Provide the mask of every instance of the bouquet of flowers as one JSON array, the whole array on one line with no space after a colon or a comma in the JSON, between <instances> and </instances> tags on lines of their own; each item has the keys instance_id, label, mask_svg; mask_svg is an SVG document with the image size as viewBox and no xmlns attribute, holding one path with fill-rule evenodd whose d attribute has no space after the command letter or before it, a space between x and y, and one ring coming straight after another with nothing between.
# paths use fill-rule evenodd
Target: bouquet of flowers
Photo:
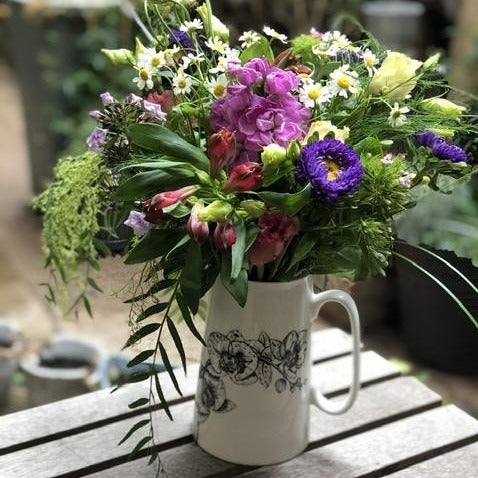
<instances>
[{"instance_id":1,"label":"bouquet of flowers","mask_svg":"<svg viewBox=\"0 0 478 478\"><path fill-rule=\"evenodd\" d=\"M185 364L185 352L171 313L176 309L199 340L203 340L193 323L203 297L218 279L241 306L247 302L248 281L290 281L312 274L339 274L358 279L384 273L393 250L392 218L414 205L427 188L449 192L452 183L473 173L472 159L458 144L460 135L473 128L465 118L465 108L445 99L451 88L437 75L438 55L421 62L400 53L385 50L363 30L355 43L339 31L319 32L315 30L291 40L271 28L243 33L235 46L229 42L229 31L212 13L208 0L146 1L143 29L147 41L138 39L134 50L105 50L105 54L119 67L130 68L133 92L123 100L106 93L101 95L102 108L90 114L99 123L87 140L89 153L59 161L54 182L37 200L37 207L44 212L44 249L56 284L73 281L81 288L74 306L83 302L89 311L87 288L100 288L91 277L82 278L77 271L84 262L88 269L99 267L98 258L107 252L100 239L106 231L112 234L123 221L130 228L125 251L127 264L144 264L141 274L133 276L132 315L133 332L126 346L131 346L147 335L156 334L155 348L141 352L131 363L161 358L174 380L174 372L161 341L166 334L171 335ZM153 382L154 366L150 372L133 378ZM144 320L159 313L160 319L144 326ZM56 300L54 289L49 288L49 300ZM155 381L161 399L160 383Z\"/></svg>"}]
</instances>

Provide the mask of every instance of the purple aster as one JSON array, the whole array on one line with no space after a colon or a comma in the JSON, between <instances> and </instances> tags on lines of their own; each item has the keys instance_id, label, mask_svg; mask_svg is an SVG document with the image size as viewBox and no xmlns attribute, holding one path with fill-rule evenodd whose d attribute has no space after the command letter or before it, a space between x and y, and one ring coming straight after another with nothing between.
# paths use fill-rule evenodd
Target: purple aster
<instances>
[{"instance_id":1,"label":"purple aster","mask_svg":"<svg viewBox=\"0 0 478 478\"><path fill-rule=\"evenodd\" d=\"M86 142L90 150L97 152L105 143L107 136L108 130L96 127L87 139Z\"/></svg>"},{"instance_id":2,"label":"purple aster","mask_svg":"<svg viewBox=\"0 0 478 478\"><path fill-rule=\"evenodd\" d=\"M191 39L187 33L179 30L175 30L170 33L169 38L169 43L171 47L175 44L185 49L192 49L193 47L193 43Z\"/></svg>"},{"instance_id":3,"label":"purple aster","mask_svg":"<svg viewBox=\"0 0 478 478\"><path fill-rule=\"evenodd\" d=\"M341 197L351 193L358 187L364 175L364 171L358 154L350 147L338 140L334 139L327 139L311 143L303 148L301 157L298 162L297 169L297 175L300 180L310 182L311 186L319 200L325 202L333 202L337 200Z\"/></svg>"},{"instance_id":4,"label":"purple aster","mask_svg":"<svg viewBox=\"0 0 478 478\"><path fill-rule=\"evenodd\" d=\"M135 234L140 236L146 234L150 230L152 226L149 222L145 220L145 213L140 212L136 211L131 211L128 218L124 223L126 226L130 227L134 230Z\"/></svg>"},{"instance_id":5,"label":"purple aster","mask_svg":"<svg viewBox=\"0 0 478 478\"><path fill-rule=\"evenodd\" d=\"M419 144L422 146L430 148L432 152L436 157L454 162L468 162L468 157L465 151L461 148L455 145L447 143L444 139L440 137L431 131L417 134L416 138Z\"/></svg>"}]
</instances>

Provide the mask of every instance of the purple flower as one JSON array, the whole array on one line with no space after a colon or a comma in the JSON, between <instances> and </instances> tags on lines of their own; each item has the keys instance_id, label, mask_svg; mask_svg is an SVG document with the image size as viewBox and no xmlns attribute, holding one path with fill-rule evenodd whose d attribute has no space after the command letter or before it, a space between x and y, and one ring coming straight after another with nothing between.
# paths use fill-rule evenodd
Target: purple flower
<instances>
[{"instance_id":1,"label":"purple flower","mask_svg":"<svg viewBox=\"0 0 478 478\"><path fill-rule=\"evenodd\" d=\"M153 103L143 99L142 104L143 109L146 113L144 120L154 120L165 121L167 116L166 112L163 112L161 106L158 104Z\"/></svg>"},{"instance_id":2,"label":"purple flower","mask_svg":"<svg viewBox=\"0 0 478 478\"><path fill-rule=\"evenodd\" d=\"M126 102L129 104L141 104L142 100L143 99L139 96L133 93L129 93L126 98Z\"/></svg>"},{"instance_id":3,"label":"purple flower","mask_svg":"<svg viewBox=\"0 0 478 478\"><path fill-rule=\"evenodd\" d=\"M102 112L98 110L92 110L90 111L89 112L89 116L94 119L99 121L103 119L104 116Z\"/></svg>"},{"instance_id":4,"label":"purple flower","mask_svg":"<svg viewBox=\"0 0 478 478\"><path fill-rule=\"evenodd\" d=\"M242 85L247 86L253 86L263 81L270 70L270 64L265 58L256 58L249 61L242 66L240 64L232 63L229 64L229 73L237 78Z\"/></svg>"},{"instance_id":5,"label":"purple flower","mask_svg":"<svg viewBox=\"0 0 478 478\"><path fill-rule=\"evenodd\" d=\"M86 144L88 145L89 149L96 152L105 144L107 136L108 130L96 127L87 139Z\"/></svg>"},{"instance_id":6,"label":"purple flower","mask_svg":"<svg viewBox=\"0 0 478 478\"><path fill-rule=\"evenodd\" d=\"M297 166L298 170L298 178L303 181L309 181L318 199L324 202L333 202L337 200L341 197L351 193L358 187L363 177L364 171L358 154L351 148L338 140L332 139L320 140L305 146L302 150L302 154Z\"/></svg>"},{"instance_id":7,"label":"purple flower","mask_svg":"<svg viewBox=\"0 0 478 478\"><path fill-rule=\"evenodd\" d=\"M145 220L145 213L140 212L136 211L131 211L128 218L124 223L126 226L131 227L138 236L144 235L151 229L152 225Z\"/></svg>"},{"instance_id":8,"label":"purple flower","mask_svg":"<svg viewBox=\"0 0 478 478\"><path fill-rule=\"evenodd\" d=\"M175 44L185 49L191 49L193 48L193 44L188 34L185 32L179 30L175 30L170 33L169 38L169 42L170 46L174 45Z\"/></svg>"},{"instance_id":9,"label":"purple flower","mask_svg":"<svg viewBox=\"0 0 478 478\"><path fill-rule=\"evenodd\" d=\"M300 83L299 77L291 71L287 71L273 66L269 72L266 77L265 91L269 94L274 94L283 95L298 87Z\"/></svg>"},{"instance_id":10,"label":"purple flower","mask_svg":"<svg viewBox=\"0 0 478 478\"><path fill-rule=\"evenodd\" d=\"M108 92L103 92L105 93L100 94L100 98L103 105L104 106L106 106L115 102L116 101L112 95Z\"/></svg>"},{"instance_id":11,"label":"purple flower","mask_svg":"<svg viewBox=\"0 0 478 478\"><path fill-rule=\"evenodd\" d=\"M436 157L454 162L468 162L468 157L465 151L461 148L455 145L447 143L444 139L440 137L431 131L416 134L416 139L421 146L428 147Z\"/></svg>"}]
</instances>

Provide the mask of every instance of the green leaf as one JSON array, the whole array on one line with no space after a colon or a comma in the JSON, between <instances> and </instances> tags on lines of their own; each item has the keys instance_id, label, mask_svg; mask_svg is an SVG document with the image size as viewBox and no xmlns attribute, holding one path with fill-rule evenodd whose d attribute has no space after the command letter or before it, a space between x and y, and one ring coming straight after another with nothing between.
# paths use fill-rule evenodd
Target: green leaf
<instances>
[{"instance_id":1,"label":"green leaf","mask_svg":"<svg viewBox=\"0 0 478 478\"><path fill-rule=\"evenodd\" d=\"M153 315L158 314L162 312L167 309L168 305L168 303L159 303L151 306L141 312L136 319L136 322L140 322L144 320Z\"/></svg>"},{"instance_id":2,"label":"green leaf","mask_svg":"<svg viewBox=\"0 0 478 478\"><path fill-rule=\"evenodd\" d=\"M295 265L307 256L307 255L314 247L318 240L317 235L309 232L310 233L306 233L301 237L294 250L294 252L287 270L289 270Z\"/></svg>"},{"instance_id":3,"label":"green leaf","mask_svg":"<svg viewBox=\"0 0 478 478\"><path fill-rule=\"evenodd\" d=\"M245 251L247 252L253 244L255 241L259 232L259 227L255 225L248 227L246 235L246 242Z\"/></svg>"},{"instance_id":4,"label":"green leaf","mask_svg":"<svg viewBox=\"0 0 478 478\"><path fill-rule=\"evenodd\" d=\"M161 403L167 415L172 422L173 418L169 408L169 405L165 398L160 384L159 377L157 373L155 373L154 377L156 390Z\"/></svg>"},{"instance_id":5,"label":"green leaf","mask_svg":"<svg viewBox=\"0 0 478 478\"><path fill-rule=\"evenodd\" d=\"M149 442L153 439L152 438L151 436L147 436L145 437L139 441L130 454L129 457L131 459Z\"/></svg>"},{"instance_id":6,"label":"green leaf","mask_svg":"<svg viewBox=\"0 0 478 478\"><path fill-rule=\"evenodd\" d=\"M240 59L243 64L248 61L254 58L259 58L264 57L272 62L274 59L274 54L269 43L268 39L262 35L260 35L260 40L256 42L243 51L241 55L240 54Z\"/></svg>"},{"instance_id":7,"label":"green leaf","mask_svg":"<svg viewBox=\"0 0 478 478\"><path fill-rule=\"evenodd\" d=\"M131 428L125 435L118 444L119 445L123 444L126 441L138 430L143 427L149 424L151 420L147 419L145 419L138 422L131 427Z\"/></svg>"},{"instance_id":8,"label":"green leaf","mask_svg":"<svg viewBox=\"0 0 478 478\"><path fill-rule=\"evenodd\" d=\"M174 204L163 209L163 212L175 218L179 219L189 215L191 211L191 208L186 206L186 205L181 202L178 202Z\"/></svg>"},{"instance_id":9,"label":"green leaf","mask_svg":"<svg viewBox=\"0 0 478 478\"><path fill-rule=\"evenodd\" d=\"M371 137L366 137L354 146L355 151L360 154L364 154L369 153L373 155L383 155L383 146L381 142L377 138Z\"/></svg>"},{"instance_id":10,"label":"green leaf","mask_svg":"<svg viewBox=\"0 0 478 478\"><path fill-rule=\"evenodd\" d=\"M147 398L141 398L129 404L128 407L131 409L133 409L145 406L145 405L149 404L149 399Z\"/></svg>"},{"instance_id":11,"label":"green leaf","mask_svg":"<svg viewBox=\"0 0 478 478\"><path fill-rule=\"evenodd\" d=\"M193 184L195 181L195 173L185 168L179 168L175 169L171 168L166 170L157 170L142 172L135 175L120 184L114 194L114 198L118 201L132 201L146 198L152 194L166 190L171 190Z\"/></svg>"},{"instance_id":12,"label":"green leaf","mask_svg":"<svg viewBox=\"0 0 478 478\"><path fill-rule=\"evenodd\" d=\"M169 253L170 251L184 235L184 231L177 229L164 229L160 230L150 230L144 237L131 251L125 261L125 264L133 264L146 262Z\"/></svg>"},{"instance_id":13,"label":"green leaf","mask_svg":"<svg viewBox=\"0 0 478 478\"><path fill-rule=\"evenodd\" d=\"M185 375L187 372L186 361L186 357L184 348L180 337L176 327L173 320L169 317L166 318L168 329L174 342L180 356Z\"/></svg>"},{"instance_id":14,"label":"green leaf","mask_svg":"<svg viewBox=\"0 0 478 478\"><path fill-rule=\"evenodd\" d=\"M159 323L152 323L144 326L137 331L135 332L131 335L123 348L124 349L136 343L143 338L153 333L159 329L160 325Z\"/></svg>"},{"instance_id":15,"label":"green leaf","mask_svg":"<svg viewBox=\"0 0 478 478\"><path fill-rule=\"evenodd\" d=\"M136 302L141 301L163 290L167 289L175 284L175 280L170 279L160 281L155 284L145 293L134 297L123 302L126 303L132 303Z\"/></svg>"},{"instance_id":16,"label":"green leaf","mask_svg":"<svg viewBox=\"0 0 478 478\"><path fill-rule=\"evenodd\" d=\"M87 312L91 319L92 317L93 319L93 315L91 306L89 301L87 297L85 296L83 296L83 300L84 306Z\"/></svg>"},{"instance_id":17,"label":"green leaf","mask_svg":"<svg viewBox=\"0 0 478 478\"><path fill-rule=\"evenodd\" d=\"M207 157L201 149L191 144L181 137L169 129L163 126L155 124L142 123L133 125L129 128L129 134L131 141L142 148L154 151L159 152L173 158L188 162L201 170L208 171L209 167L209 161Z\"/></svg>"},{"instance_id":18,"label":"green leaf","mask_svg":"<svg viewBox=\"0 0 478 478\"><path fill-rule=\"evenodd\" d=\"M137 373L132 375L128 377L127 382L130 383L136 383L144 381L150 378L151 375L150 372L143 372L141 373Z\"/></svg>"},{"instance_id":19,"label":"green leaf","mask_svg":"<svg viewBox=\"0 0 478 478\"><path fill-rule=\"evenodd\" d=\"M130 361L128 362L127 367L130 368L142 363L155 354L155 350L146 350L141 352L135 357Z\"/></svg>"},{"instance_id":20,"label":"green leaf","mask_svg":"<svg viewBox=\"0 0 478 478\"><path fill-rule=\"evenodd\" d=\"M159 343L159 347L162 360L165 367L168 373L175 388L181 397L182 396L183 396L182 392L180 389L179 384L176 377L168 355L167 352L164 347L161 343Z\"/></svg>"},{"instance_id":21,"label":"green leaf","mask_svg":"<svg viewBox=\"0 0 478 478\"><path fill-rule=\"evenodd\" d=\"M236 241L233 245L231 249L232 258L231 265L231 279L234 280L238 277L242 268L244 257L246 245L246 228L244 222L241 220L234 224L234 228L237 236Z\"/></svg>"},{"instance_id":22,"label":"green leaf","mask_svg":"<svg viewBox=\"0 0 478 478\"><path fill-rule=\"evenodd\" d=\"M196 314L198 309L201 296L202 272L202 258L200 245L192 240L189 244L184 267L180 279L180 286L182 294L186 301L191 311Z\"/></svg>"},{"instance_id":23,"label":"green leaf","mask_svg":"<svg viewBox=\"0 0 478 478\"><path fill-rule=\"evenodd\" d=\"M95 281L93 278L89 277L87 278L88 282L92 288L101 293L103 293L103 291Z\"/></svg>"},{"instance_id":24,"label":"green leaf","mask_svg":"<svg viewBox=\"0 0 478 478\"><path fill-rule=\"evenodd\" d=\"M221 273L220 271L221 280L224 286L240 306L244 307L247 301L248 283L248 272L242 268L238 276L235 280L231 279L231 262L230 257L228 254L226 258L224 255L221 264Z\"/></svg>"},{"instance_id":25,"label":"green leaf","mask_svg":"<svg viewBox=\"0 0 478 478\"><path fill-rule=\"evenodd\" d=\"M194 336L203 344L201 345L207 346L202 336L195 326L193 319L190 313L186 302L181 294L176 294L176 300L182 316L189 329Z\"/></svg>"},{"instance_id":26,"label":"green leaf","mask_svg":"<svg viewBox=\"0 0 478 478\"><path fill-rule=\"evenodd\" d=\"M172 253L180 249L189 242L191 238L190 237L189 235L185 235L169 252L166 256L166 261L170 256L171 258Z\"/></svg>"},{"instance_id":27,"label":"green leaf","mask_svg":"<svg viewBox=\"0 0 478 478\"><path fill-rule=\"evenodd\" d=\"M256 193L262 200L290 216L294 216L305 206L310 202L311 194L311 185L309 184L300 191L294 194L288 193L280 193L269 191Z\"/></svg>"},{"instance_id":28,"label":"green leaf","mask_svg":"<svg viewBox=\"0 0 478 478\"><path fill-rule=\"evenodd\" d=\"M129 169L158 169L162 170L167 169L179 169L184 168L191 171L197 170L191 164L183 162L167 160L168 159L156 159L158 160L139 162L140 163L129 164L121 168L120 172L121 171Z\"/></svg>"}]
</instances>

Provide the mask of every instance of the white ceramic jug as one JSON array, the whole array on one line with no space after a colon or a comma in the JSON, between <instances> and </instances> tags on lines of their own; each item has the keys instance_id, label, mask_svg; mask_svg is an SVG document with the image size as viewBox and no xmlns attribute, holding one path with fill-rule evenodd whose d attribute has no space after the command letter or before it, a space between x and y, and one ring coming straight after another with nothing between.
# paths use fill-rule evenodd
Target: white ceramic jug
<instances>
[{"instance_id":1,"label":"white ceramic jug","mask_svg":"<svg viewBox=\"0 0 478 478\"><path fill-rule=\"evenodd\" d=\"M247 303L244 308L240 307L218 281L213 287L205 338L208 347L203 349L196 402L193 432L198 445L210 454L227 461L248 465L264 465L282 462L299 454L308 446L309 403L328 413L339 414L346 412L354 402L360 386L360 332L358 312L353 299L343 291L334 290L314 293L312 277L285 283L250 282ZM329 400L311 386L311 364L310 353L311 325L322 305L328 302L339 302L347 311L350 319L353 341L353 379L348 396L343 401Z\"/></svg>"}]
</instances>

